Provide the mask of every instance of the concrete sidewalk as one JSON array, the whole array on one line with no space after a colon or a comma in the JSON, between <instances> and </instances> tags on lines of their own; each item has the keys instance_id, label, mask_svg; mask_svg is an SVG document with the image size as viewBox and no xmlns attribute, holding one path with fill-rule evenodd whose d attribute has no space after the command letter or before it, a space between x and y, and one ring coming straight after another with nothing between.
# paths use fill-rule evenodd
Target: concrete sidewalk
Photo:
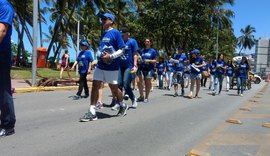
<instances>
[{"instance_id":1,"label":"concrete sidewalk","mask_svg":"<svg viewBox=\"0 0 270 156\"><path fill-rule=\"evenodd\" d=\"M270 101L269 97L270 93L270 83L263 82L264 86L259 92L245 103L244 103L240 109L233 114L230 118L232 122L226 122L222 123L211 133L203 140L197 145L191 151L187 156L216 156L242 156L246 155L259 156L264 156L269 155L270 151Z\"/></svg>"}]
</instances>

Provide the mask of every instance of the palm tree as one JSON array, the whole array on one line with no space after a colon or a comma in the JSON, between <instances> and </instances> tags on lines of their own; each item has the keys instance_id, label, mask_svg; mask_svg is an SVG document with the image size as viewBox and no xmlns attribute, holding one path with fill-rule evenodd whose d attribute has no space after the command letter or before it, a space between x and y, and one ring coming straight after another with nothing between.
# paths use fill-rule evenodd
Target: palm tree
<instances>
[{"instance_id":1,"label":"palm tree","mask_svg":"<svg viewBox=\"0 0 270 156\"><path fill-rule=\"evenodd\" d=\"M239 52L239 57L240 55L242 50L247 48L250 49L255 45L256 41L254 36L253 33L256 32L255 28L250 25L249 25L244 28L243 30L243 28L239 31L243 34L241 36L237 38L237 45L241 48Z\"/></svg>"}]
</instances>

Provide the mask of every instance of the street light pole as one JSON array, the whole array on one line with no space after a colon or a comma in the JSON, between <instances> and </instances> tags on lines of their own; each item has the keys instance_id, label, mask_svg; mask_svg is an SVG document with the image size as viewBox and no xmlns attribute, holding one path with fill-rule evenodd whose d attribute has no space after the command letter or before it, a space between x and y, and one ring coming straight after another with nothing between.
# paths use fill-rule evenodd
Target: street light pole
<instances>
[{"instance_id":1,"label":"street light pole","mask_svg":"<svg viewBox=\"0 0 270 156\"><path fill-rule=\"evenodd\" d=\"M218 41L219 37L219 16L218 19L217 26L217 30L216 43L216 59L217 61L218 57L219 43L218 45L219 39Z\"/></svg>"},{"instance_id":2,"label":"street light pole","mask_svg":"<svg viewBox=\"0 0 270 156\"><path fill-rule=\"evenodd\" d=\"M76 54L76 58L77 60L79 49L79 41L80 37L79 39L80 35L79 37L80 33L80 18L78 14L78 18L77 21L78 19L77 28L77 43ZM78 64L76 67L76 77L78 74Z\"/></svg>"},{"instance_id":3,"label":"street light pole","mask_svg":"<svg viewBox=\"0 0 270 156\"><path fill-rule=\"evenodd\" d=\"M35 86L36 82L36 71L37 65L36 67L37 63L37 37L38 31L37 27L38 23L38 0L34 0L33 3L33 39L32 56L32 80L31 84L32 82L32 87Z\"/></svg>"}]
</instances>

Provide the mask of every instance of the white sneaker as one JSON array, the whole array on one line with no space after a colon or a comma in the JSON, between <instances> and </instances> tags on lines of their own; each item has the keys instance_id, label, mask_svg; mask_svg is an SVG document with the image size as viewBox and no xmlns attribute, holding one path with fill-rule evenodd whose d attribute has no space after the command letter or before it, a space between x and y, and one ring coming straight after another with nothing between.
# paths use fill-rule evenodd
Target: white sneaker
<instances>
[{"instance_id":1,"label":"white sneaker","mask_svg":"<svg viewBox=\"0 0 270 156\"><path fill-rule=\"evenodd\" d=\"M150 101L148 99L144 99L144 103L148 103Z\"/></svg>"},{"instance_id":2,"label":"white sneaker","mask_svg":"<svg viewBox=\"0 0 270 156\"><path fill-rule=\"evenodd\" d=\"M112 108L111 106L111 110L115 111L119 110L120 106L117 102Z\"/></svg>"},{"instance_id":3,"label":"white sneaker","mask_svg":"<svg viewBox=\"0 0 270 156\"><path fill-rule=\"evenodd\" d=\"M240 94L241 97L243 97L243 94Z\"/></svg>"},{"instance_id":4,"label":"white sneaker","mask_svg":"<svg viewBox=\"0 0 270 156\"><path fill-rule=\"evenodd\" d=\"M135 108L138 106L136 97L132 102L132 107Z\"/></svg>"}]
</instances>

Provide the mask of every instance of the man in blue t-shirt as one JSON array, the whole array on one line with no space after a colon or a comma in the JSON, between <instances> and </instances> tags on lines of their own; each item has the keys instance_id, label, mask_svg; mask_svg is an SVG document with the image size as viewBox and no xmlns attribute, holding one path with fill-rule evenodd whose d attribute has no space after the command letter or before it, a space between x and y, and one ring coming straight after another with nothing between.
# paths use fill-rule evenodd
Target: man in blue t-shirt
<instances>
[{"instance_id":1,"label":"man in blue t-shirt","mask_svg":"<svg viewBox=\"0 0 270 156\"><path fill-rule=\"evenodd\" d=\"M5 136L11 135L15 133L14 129L16 120L15 113L14 105L12 96L11 87L11 80L10 76L11 64L11 42L12 26L12 22L14 14L14 11L11 5L8 1L4 0L0 0L0 106L1 118L0 133L0 137Z\"/></svg>"},{"instance_id":2,"label":"man in blue t-shirt","mask_svg":"<svg viewBox=\"0 0 270 156\"><path fill-rule=\"evenodd\" d=\"M127 111L128 107L123 101L123 97L122 93L118 87L118 73L120 65L120 56L123 55L125 44L119 31L113 28L113 26L115 19L114 15L110 13L105 13L99 16L101 21L104 29L105 30L101 37L100 43L97 54L98 61L97 66L93 75L92 92L91 94L90 107L83 117L79 118L81 122L86 122L94 120L97 120L96 111L96 104L98 100L99 93L99 89L101 88L103 82L108 82L111 90L112 94L116 96L119 103L120 107L118 115L125 116Z\"/></svg>"},{"instance_id":3,"label":"man in blue t-shirt","mask_svg":"<svg viewBox=\"0 0 270 156\"><path fill-rule=\"evenodd\" d=\"M181 96L184 96L184 72L185 66L187 62L187 56L183 52L182 47L179 46L177 49L178 49L178 53L169 61L173 63L174 72L173 76L174 92L175 90L174 97L177 97L178 95L178 84L182 85L181 86Z\"/></svg>"},{"instance_id":4,"label":"man in blue t-shirt","mask_svg":"<svg viewBox=\"0 0 270 156\"><path fill-rule=\"evenodd\" d=\"M80 43L80 47L82 51L79 54L76 60L76 61L73 65L71 69L72 71L77 64L78 66L80 76L79 81L79 86L78 91L75 98L80 98L83 89L84 87L85 95L84 97L87 98L89 95L89 91L87 81L87 74L90 73L91 69L91 64L93 61L93 59L91 53L88 49L89 45L88 42L84 41Z\"/></svg>"},{"instance_id":5,"label":"man in blue t-shirt","mask_svg":"<svg viewBox=\"0 0 270 156\"><path fill-rule=\"evenodd\" d=\"M122 37L125 43L125 49L124 53L120 58L120 66L118 78L118 85L121 90L123 90L124 87L125 93L125 98L127 101L128 97L131 99L132 103L132 107L135 108L137 107L137 104L135 96L133 93L131 86L132 74L134 74L137 72L138 66L137 68L138 52L139 48L138 47L137 41L135 39L128 37L130 36L130 32L128 28L126 27L122 27L124 28L121 28ZM116 103L112 108L112 110L117 110L120 106L120 105Z\"/></svg>"}]
</instances>

